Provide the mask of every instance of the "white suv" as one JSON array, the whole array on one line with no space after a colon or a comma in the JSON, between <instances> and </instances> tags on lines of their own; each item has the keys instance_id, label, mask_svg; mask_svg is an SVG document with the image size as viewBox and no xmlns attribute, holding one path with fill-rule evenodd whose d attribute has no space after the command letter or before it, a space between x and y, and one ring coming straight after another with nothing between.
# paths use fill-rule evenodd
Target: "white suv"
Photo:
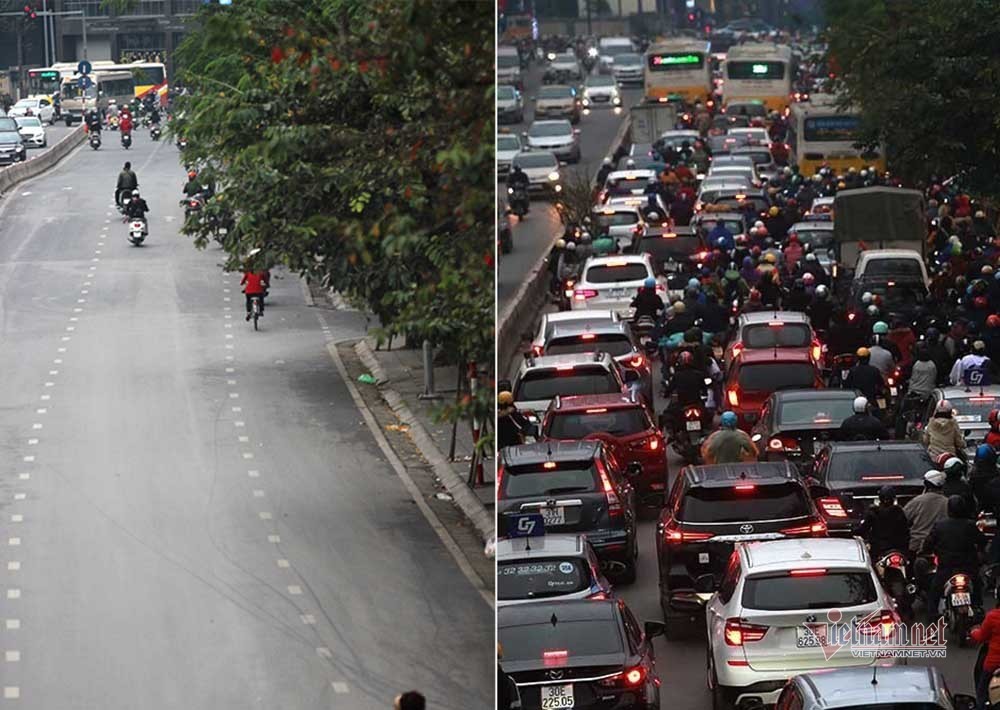
<instances>
[{"instance_id":1,"label":"white suv","mask_svg":"<svg viewBox=\"0 0 1000 710\"><path fill-rule=\"evenodd\" d=\"M650 256L646 254L594 257L589 258L584 265L580 278L574 287L571 305L572 310L607 309L622 313L627 312L639 289L647 278L655 278L655 273ZM662 300L666 295L666 287L658 281L657 290Z\"/></svg>"},{"instance_id":2,"label":"white suv","mask_svg":"<svg viewBox=\"0 0 1000 710\"><path fill-rule=\"evenodd\" d=\"M889 638L898 622L893 606L875 574L866 547L860 539L812 538L737 543L719 588L706 605L708 641L708 681L716 707L757 700L773 705L786 681L797 674L822 669L892 664L892 659L852 655L852 644L838 648L832 630L857 625L853 638L870 639Z\"/></svg>"}]
</instances>

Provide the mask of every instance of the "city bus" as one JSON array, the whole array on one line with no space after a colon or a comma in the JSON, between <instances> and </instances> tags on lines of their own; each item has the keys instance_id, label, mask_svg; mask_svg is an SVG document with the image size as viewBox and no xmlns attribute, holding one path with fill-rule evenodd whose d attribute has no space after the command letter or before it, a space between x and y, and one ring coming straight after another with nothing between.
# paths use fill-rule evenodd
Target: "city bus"
<instances>
[{"instance_id":1,"label":"city bus","mask_svg":"<svg viewBox=\"0 0 1000 710\"><path fill-rule=\"evenodd\" d=\"M115 64L111 65L107 70L122 71L131 71L135 79L135 98L142 99L152 92L159 97L160 105L166 105L169 85L165 65L161 62L155 62L135 61L137 62Z\"/></svg>"},{"instance_id":2,"label":"city bus","mask_svg":"<svg viewBox=\"0 0 1000 710\"><path fill-rule=\"evenodd\" d=\"M678 37L661 40L654 43L647 50L645 56L645 97L647 101L665 101L671 96L677 96L690 103L698 101L707 102L712 90L712 75L710 45L709 41L692 38Z\"/></svg>"},{"instance_id":3,"label":"city bus","mask_svg":"<svg viewBox=\"0 0 1000 710\"><path fill-rule=\"evenodd\" d=\"M882 146L868 147L860 146L856 140L861 118L856 112L838 107L834 95L812 95L810 101L793 104L791 109L787 139L790 153L789 161L797 164L803 175L812 175L825 165L831 167L836 174L844 173L851 167L861 170L866 167L875 167L880 173L886 169L885 151Z\"/></svg>"},{"instance_id":4,"label":"city bus","mask_svg":"<svg viewBox=\"0 0 1000 710\"><path fill-rule=\"evenodd\" d=\"M63 80L61 91L61 106L62 116L67 126L82 119L84 114L95 107L103 116L112 100L119 106L128 105L135 97L135 77L131 71L107 71L103 70L94 72L89 76L94 83L88 89L82 90L79 85L79 77L71 77Z\"/></svg>"},{"instance_id":5,"label":"city bus","mask_svg":"<svg viewBox=\"0 0 1000 710\"><path fill-rule=\"evenodd\" d=\"M796 69L791 50L789 46L766 43L748 43L732 46L726 55L723 89L723 105L738 101L753 101L762 103L770 110L782 111L789 105Z\"/></svg>"}]
</instances>

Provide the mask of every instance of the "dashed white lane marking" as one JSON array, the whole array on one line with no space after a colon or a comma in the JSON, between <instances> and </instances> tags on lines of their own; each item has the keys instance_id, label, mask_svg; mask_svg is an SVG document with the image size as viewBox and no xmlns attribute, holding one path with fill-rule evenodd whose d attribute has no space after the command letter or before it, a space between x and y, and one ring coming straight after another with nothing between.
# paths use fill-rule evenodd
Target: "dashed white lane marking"
<instances>
[{"instance_id":1,"label":"dashed white lane marking","mask_svg":"<svg viewBox=\"0 0 1000 710\"><path fill-rule=\"evenodd\" d=\"M17 501L22 501L26 499L26 493L15 493L14 498Z\"/></svg>"},{"instance_id":2,"label":"dashed white lane marking","mask_svg":"<svg viewBox=\"0 0 1000 710\"><path fill-rule=\"evenodd\" d=\"M21 542L21 538L17 537L11 537L8 541L8 545L11 546L20 546Z\"/></svg>"},{"instance_id":3,"label":"dashed white lane marking","mask_svg":"<svg viewBox=\"0 0 1000 710\"><path fill-rule=\"evenodd\" d=\"M20 691L19 687L15 686L4 686L4 699L20 699Z\"/></svg>"},{"instance_id":4,"label":"dashed white lane marking","mask_svg":"<svg viewBox=\"0 0 1000 710\"><path fill-rule=\"evenodd\" d=\"M237 381L233 379L226 380L228 385L236 385L237 383Z\"/></svg>"},{"instance_id":5,"label":"dashed white lane marking","mask_svg":"<svg viewBox=\"0 0 1000 710\"><path fill-rule=\"evenodd\" d=\"M325 647L319 647L315 650L320 657L330 659L328 658L332 658L332 654L329 648Z\"/></svg>"},{"instance_id":6,"label":"dashed white lane marking","mask_svg":"<svg viewBox=\"0 0 1000 710\"><path fill-rule=\"evenodd\" d=\"M20 652L15 650L5 651L5 661L12 663L16 662L20 662Z\"/></svg>"},{"instance_id":7,"label":"dashed white lane marking","mask_svg":"<svg viewBox=\"0 0 1000 710\"><path fill-rule=\"evenodd\" d=\"M234 345L232 344L226 344L225 348L228 349L234 349Z\"/></svg>"},{"instance_id":8,"label":"dashed white lane marking","mask_svg":"<svg viewBox=\"0 0 1000 710\"><path fill-rule=\"evenodd\" d=\"M226 288L222 290L225 292L223 293L230 293L232 289Z\"/></svg>"},{"instance_id":9,"label":"dashed white lane marking","mask_svg":"<svg viewBox=\"0 0 1000 710\"><path fill-rule=\"evenodd\" d=\"M226 334L226 339L233 339L234 337L234 335L230 334Z\"/></svg>"},{"instance_id":10,"label":"dashed white lane marking","mask_svg":"<svg viewBox=\"0 0 1000 710\"><path fill-rule=\"evenodd\" d=\"M46 387L51 387L55 385L55 383L50 381L48 381L44 383L45 388Z\"/></svg>"},{"instance_id":11,"label":"dashed white lane marking","mask_svg":"<svg viewBox=\"0 0 1000 710\"><path fill-rule=\"evenodd\" d=\"M63 353L67 352L67 348L63 347L61 347L57 349L57 352L62 353Z\"/></svg>"},{"instance_id":12,"label":"dashed white lane marking","mask_svg":"<svg viewBox=\"0 0 1000 710\"><path fill-rule=\"evenodd\" d=\"M242 455L243 459L248 460L253 459L255 455L251 452L244 452Z\"/></svg>"},{"instance_id":13,"label":"dashed white lane marking","mask_svg":"<svg viewBox=\"0 0 1000 710\"><path fill-rule=\"evenodd\" d=\"M78 301L76 302L81 303L85 303L87 299L81 298L76 300Z\"/></svg>"},{"instance_id":14,"label":"dashed white lane marking","mask_svg":"<svg viewBox=\"0 0 1000 710\"><path fill-rule=\"evenodd\" d=\"M20 619L6 619L6 628L9 630L16 630L20 629Z\"/></svg>"},{"instance_id":15,"label":"dashed white lane marking","mask_svg":"<svg viewBox=\"0 0 1000 710\"><path fill-rule=\"evenodd\" d=\"M235 368L231 367L224 368L226 373L231 373L235 372Z\"/></svg>"},{"instance_id":16,"label":"dashed white lane marking","mask_svg":"<svg viewBox=\"0 0 1000 710\"><path fill-rule=\"evenodd\" d=\"M54 364L62 364L63 360L58 358L53 361Z\"/></svg>"},{"instance_id":17,"label":"dashed white lane marking","mask_svg":"<svg viewBox=\"0 0 1000 710\"><path fill-rule=\"evenodd\" d=\"M75 326L67 326L66 329L67 332L71 332L75 331Z\"/></svg>"},{"instance_id":18,"label":"dashed white lane marking","mask_svg":"<svg viewBox=\"0 0 1000 710\"><path fill-rule=\"evenodd\" d=\"M263 490L259 489L255 489L252 491L253 497L261 498L265 497L265 493Z\"/></svg>"},{"instance_id":19,"label":"dashed white lane marking","mask_svg":"<svg viewBox=\"0 0 1000 710\"><path fill-rule=\"evenodd\" d=\"M300 586L296 585L288 585L287 588L289 594L295 596L302 595L302 590Z\"/></svg>"},{"instance_id":20,"label":"dashed white lane marking","mask_svg":"<svg viewBox=\"0 0 1000 710\"><path fill-rule=\"evenodd\" d=\"M56 370L50 370L49 373L51 375L58 375L60 371Z\"/></svg>"},{"instance_id":21,"label":"dashed white lane marking","mask_svg":"<svg viewBox=\"0 0 1000 710\"><path fill-rule=\"evenodd\" d=\"M83 312L83 309L78 307L77 307L72 310L76 313L80 313Z\"/></svg>"},{"instance_id":22,"label":"dashed white lane marking","mask_svg":"<svg viewBox=\"0 0 1000 710\"><path fill-rule=\"evenodd\" d=\"M281 359L277 359L279 360L275 360L275 364L280 365L281 365L285 364L285 360Z\"/></svg>"},{"instance_id":23,"label":"dashed white lane marking","mask_svg":"<svg viewBox=\"0 0 1000 710\"><path fill-rule=\"evenodd\" d=\"M248 443L249 441L249 437L247 436L239 436L237 440L241 443Z\"/></svg>"},{"instance_id":24,"label":"dashed white lane marking","mask_svg":"<svg viewBox=\"0 0 1000 710\"><path fill-rule=\"evenodd\" d=\"M12 588L7 590L7 598L12 600L15 599L19 599L21 596L21 589Z\"/></svg>"},{"instance_id":25,"label":"dashed white lane marking","mask_svg":"<svg viewBox=\"0 0 1000 710\"><path fill-rule=\"evenodd\" d=\"M276 544L280 544L281 540L279 535L268 535L268 541L271 543Z\"/></svg>"},{"instance_id":26,"label":"dashed white lane marking","mask_svg":"<svg viewBox=\"0 0 1000 710\"><path fill-rule=\"evenodd\" d=\"M224 311L231 311L233 307L227 306L225 308L224 306Z\"/></svg>"},{"instance_id":27,"label":"dashed white lane marking","mask_svg":"<svg viewBox=\"0 0 1000 710\"><path fill-rule=\"evenodd\" d=\"M20 570L20 561L9 561L7 564L7 570L11 572Z\"/></svg>"},{"instance_id":28,"label":"dashed white lane marking","mask_svg":"<svg viewBox=\"0 0 1000 710\"><path fill-rule=\"evenodd\" d=\"M348 685L343 682L332 682L331 685L335 693L342 694L347 694L349 691Z\"/></svg>"},{"instance_id":29,"label":"dashed white lane marking","mask_svg":"<svg viewBox=\"0 0 1000 710\"><path fill-rule=\"evenodd\" d=\"M231 323L227 323L226 325L225 323L225 328L229 329L234 327L233 326Z\"/></svg>"},{"instance_id":30,"label":"dashed white lane marking","mask_svg":"<svg viewBox=\"0 0 1000 710\"><path fill-rule=\"evenodd\" d=\"M98 255L102 253L102 250L98 249L99 250L95 250L95 254L99 254Z\"/></svg>"},{"instance_id":31,"label":"dashed white lane marking","mask_svg":"<svg viewBox=\"0 0 1000 710\"><path fill-rule=\"evenodd\" d=\"M45 394L44 394L40 396L40 400L45 401L51 400L51 395Z\"/></svg>"},{"instance_id":32,"label":"dashed white lane marking","mask_svg":"<svg viewBox=\"0 0 1000 710\"><path fill-rule=\"evenodd\" d=\"M234 421L234 426L237 427L243 427L245 426L245 422L241 421Z\"/></svg>"},{"instance_id":33,"label":"dashed white lane marking","mask_svg":"<svg viewBox=\"0 0 1000 710\"><path fill-rule=\"evenodd\" d=\"M101 260L97 257L94 257L92 260L92 262L98 262Z\"/></svg>"},{"instance_id":34,"label":"dashed white lane marking","mask_svg":"<svg viewBox=\"0 0 1000 710\"><path fill-rule=\"evenodd\" d=\"M29 196L33 194L31 191L26 191L21 193L21 196Z\"/></svg>"},{"instance_id":35,"label":"dashed white lane marking","mask_svg":"<svg viewBox=\"0 0 1000 710\"><path fill-rule=\"evenodd\" d=\"M34 461L35 457L33 455L23 456L23 461L29 463Z\"/></svg>"},{"instance_id":36,"label":"dashed white lane marking","mask_svg":"<svg viewBox=\"0 0 1000 710\"><path fill-rule=\"evenodd\" d=\"M277 562L277 566L280 568L289 568L290 566L289 561L286 559L278 559Z\"/></svg>"},{"instance_id":37,"label":"dashed white lane marking","mask_svg":"<svg viewBox=\"0 0 1000 710\"><path fill-rule=\"evenodd\" d=\"M226 302L231 302L231 297L224 297L223 301L224 300Z\"/></svg>"},{"instance_id":38,"label":"dashed white lane marking","mask_svg":"<svg viewBox=\"0 0 1000 710\"><path fill-rule=\"evenodd\" d=\"M227 319L231 319L232 317L232 315L230 314L225 314L224 318Z\"/></svg>"},{"instance_id":39,"label":"dashed white lane marking","mask_svg":"<svg viewBox=\"0 0 1000 710\"><path fill-rule=\"evenodd\" d=\"M31 445L36 445L39 443L39 439L35 438L33 438L28 440L28 444Z\"/></svg>"},{"instance_id":40,"label":"dashed white lane marking","mask_svg":"<svg viewBox=\"0 0 1000 710\"><path fill-rule=\"evenodd\" d=\"M71 340L71 337L69 336L62 336L61 339L62 342L67 342Z\"/></svg>"},{"instance_id":41,"label":"dashed white lane marking","mask_svg":"<svg viewBox=\"0 0 1000 710\"><path fill-rule=\"evenodd\" d=\"M300 619L304 624L309 625L315 625L316 621L314 615L310 614L303 614L305 615L300 615Z\"/></svg>"},{"instance_id":42,"label":"dashed white lane marking","mask_svg":"<svg viewBox=\"0 0 1000 710\"><path fill-rule=\"evenodd\" d=\"M261 520L271 520L273 516L270 512L263 511L258 514Z\"/></svg>"},{"instance_id":43,"label":"dashed white lane marking","mask_svg":"<svg viewBox=\"0 0 1000 710\"><path fill-rule=\"evenodd\" d=\"M257 478L260 476L260 472L257 470L248 470L248 477L253 478Z\"/></svg>"},{"instance_id":44,"label":"dashed white lane marking","mask_svg":"<svg viewBox=\"0 0 1000 710\"><path fill-rule=\"evenodd\" d=\"M22 480L29 480L30 478L30 473L20 473L19 475L19 479Z\"/></svg>"},{"instance_id":45,"label":"dashed white lane marking","mask_svg":"<svg viewBox=\"0 0 1000 710\"><path fill-rule=\"evenodd\" d=\"M22 514L12 514L11 517L11 522L14 523L19 523L23 522L24 519Z\"/></svg>"},{"instance_id":46,"label":"dashed white lane marking","mask_svg":"<svg viewBox=\"0 0 1000 710\"><path fill-rule=\"evenodd\" d=\"M44 426L40 423L34 423L32 426L32 428L36 430L44 428L42 427Z\"/></svg>"},{"instance_id":47,"label":"dashed white lane marking","mask_svg":"<svg viewBox=\"0 0 1000 710\"><path fill-rule=\"evenodd\" d=\"M229 395L230 398L235 399L239 397L239 394L234 392L229 393Z\"/></svg>"}]
</instances>

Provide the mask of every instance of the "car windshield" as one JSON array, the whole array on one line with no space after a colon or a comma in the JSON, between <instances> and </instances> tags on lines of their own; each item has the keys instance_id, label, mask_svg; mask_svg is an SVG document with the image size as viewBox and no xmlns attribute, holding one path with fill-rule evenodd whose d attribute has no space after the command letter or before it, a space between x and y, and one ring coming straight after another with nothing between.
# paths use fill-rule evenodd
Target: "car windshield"
<instances>
[{"instance_id":1,"label":"car windshield","mask_svg":"<svg viewBox=\"0 0 1000 710\"><path fill-rule=\"evenodd\" d=\"M876 284L866 281L864 286L858 289L858 294L868 291L881 298L883 307L889 309L906 308L924 304L927 299L927 291L922 281L918 283L910 283L906 284L893 281L889 281Z\"/></svg>"},{"instance_id":2,"label":"car windshield","mask_svg":"<svg viewBox=\"0 0 1000 710\"><path fill-rule=\"evenodd\" d=\"M803 323L785 323L781 321L774 321L774 325L767 323L747 325L742 330L742 341L745 348L752 349L758 349L778 347L806 347L810 345L812 338L811 326Z\"/></svg>"},{"instance_id":3,"label":"car windshield","mask_svg":"<svg viewBox=\"0 0 1000 710\"><path fill-rule=\"evenodd\" d=\"M773 576L749 577L745 580L742 601L743 608L766 611L782 611L852 607L874 603L878 597L871 573L867 571L835 571L806 575L781 574Z\"/></svg>"},{"instance_id":4,"label":"car windshield","mask_svg":"<svg viewBox=\"0 0 1000 710\"><path fill-rule=\"evenodd\" d=\"M815 372L812 365L804 363L773 362L775 363L745 364L739 368L738 382L741 388L746 391L757 392L771 392L783 389L802 388L813 388L815 381Z\"/></svg>"},{"instance_id":5,"label":"car windshield","mask_svg":"<svg viewBox=\"0 0 1000 710\"><path fill-rule=\"evenodd\" d=\"M0 129L0 142L4 142L8 143L15 142L21 142L21 138L20 134L16 131L11 131L3 129Z\"/></svg>"},{"instance_id":6,"label":"car windshield","mask_svg":"<svg viewBox=\"0 0 1000 710\"><path fill-rule=\"evenodd\" d=\"M599 228L603 228L615 226L625 226L634 225L639 222L639 216L634 212L614 212L610 214L600 213L596 214L596 221Z\"/></svg>"},{"instance_id":7,"label":"car windshield","mask_svg":"<svg viewBox=\"0 0 1000 710\"><path fill-rule=\"evenodd\" d=\"M865 265L864 274L865 278L895 278L902 280L922 281L923 277L920 262L915 259L902 258L896 259L887 258L885 259L872 259Z\"/></svg>"},{"instance_id":8,"label":"car windshield","mask_svg":"<svg viewBox=\"0 0 1000 710\"><path fill-rule=\"evenodd\" d=\"M819 397L809 400L784 401L780 405L777 416L779 426L786 429L801 426L829 424L833 426L838 426L846 419L853 415L853 396L832 398L828 397Z\"/></svg>"},{"instance_id":9,"label":"car windshield","mask_svg":"<svg viewBox=\"0 0 1000 710\"><path fill-rule=\"evenodd\" d=\"M600 56L612 57L616 58L623 55L632 55L633 51L631 47L626 45L612 45L603 47L600 51Z\"/></svg>"},{"instance_id":10,"label":"car windshield","mask_svg":"<svg viewBox=\"0 0 1000 710\"><path fill-rule=\"evenodd\" d=\"M591 75L586 82L586 86L591 87L611 87L616 86L616 82L613 76L607 75Z\"/></svg>"},{"instance_id":11,"label":"car windshield","mask_svg":"<svg viewBox=\"0 0 1000 710\"><path fill-rule=\"evenodd\" d=\"M608 181L608 190L614 193L640 191L644 191L648 183L648 178L644 176L639 178L621 178L613 179Z\"/></svg>"},{"instance_id":12,"label":"car windshield","mask_svg":"<svg viewBox=\"0 0 1000 710\"><path fill-rule=\"evenodd\" d=\"M687 236L675 235L671 236L658 235L644 237L640 243L639 248L640 253L649 253L655 263L663 263L672 258L676 260L695 253L700 246L700 239L693 235Z\"/></svg>"},{"instance_id":13,"label":"car windshield","mask_svg":"<svg viewBox=\"0 0 1000 710\"><path fill-rule=\"evenodd\" d=\"M649 431L653 426L640 407L620 408L611 408L595 407L584 411L560 413L554 414L546 435L555 439L582 439L593 433L605 433L615 436L629 436Z\"/></svg>"},{"instance_id":14,"label":"car windshield","mask_svg":"<svg viewBox=\"0 0 1000 710\"><path fill-rule=\"evenodd\" d=\"M579 558L524 560L497 563L497 598L503 601L529 599L536 599L579 592L590 588L589 571L585 561Z\"/></svg>"},{"instance_id":15,"label":"car windshield","mask_svg":"<svg viewBox=\"0 0 1000 710\"><path fill-rule=\"evenodd\" d=\"M723 225L733 236L744 232L743 222L740 220L724 219L720 220L712 218L708 218L701 222L701 226L709 235L716 228L717 224L721 221Z\"/></svg>"},{"instance_id":16,"label":"car windshield","mask_svg":"<svg viewBox=\"0 0 1000 710\"><path fill-rule=\"evenodd\" d=\"M524 168L547 168L558 169L559 165L558 161L555 156L549 153L541 152L543 153L529 153L517 155L513 160L514 165Z\"/></svg>"},{"instance_id":17,"label":"car windshield","mask_svg":"<svg viewBox=\"0 0 1000 710\"><path fill-rule=\"evenodd\" d=\"M554 137L552 136L568 137L573 134L571 124L567 121L554 122L533 123L529 130L529 137Z\"/></svg>"},{"instance_id":18,"label":"car windshield","mask_svg":"<svg viewBox=\"0 0 1000 710\"><path fill-rule=\"evenodd\" d=\"M499 642L503 649L504 662L533 662L542 667L547 657L545 653L557 654L560 660L568 656L570 660L578 656L614 655L623 653L622 640L616 624L610 619L598 619L554 623L550 621L533 625L501 626L498 631Z\"/></svg>"},{"instance_id":19,"label":"car windshield","mask_svg":"<svg viewBox=\"0 0 1000 710\"><path fill-rule=\"evenodd\" d=\"M733 153L737 155L746 155L750 156L754 164L767 164L771 162L772 158L770 152L766 149L756 149L752 150L745 148L737 148Z\"/></svg>"},{"instance_id":20,"label":"car windshield","mask_svg":"<svg viewBox=\"0 0 1000 710\"><path fill-rule=\"evenodd\" d=\"M516 136L504 135L500 135L497 139L497 151L515 151L520 149L520 141Z\"/></svg>"},{"instance_id":21,"label":"car windshield","mask_svg":"<svg viewBox=\"0 0 1000 710\"><path fill-rule=\"evenodd\" d=\"M598 284L641 281L651 276L645 263L626 262L620 265L594 265L587 269L584 280L590 283Z\"/></svg>"},{"instance_id":22,"label":"car windshield","mask_svg":"<svg viewBox=\"0 0 1000 710\"><path fill-rule=\"evenodd\" d=\"M497 99L503 101L513 101L516 97L516 91L513 86L501 85L497 87Z\"/></svg>"},{"instance_id":23,"label":"car windshield","mask_svg":"<svg viewBox=\"0 0 1000 710\"><path fill-rule=\"evenodd\" d=\"M14 106L23 108L24 107L35 107L37 104L36 100L32 99L22 99L15 103Z\"/></svg>"},{"instance_id":24,"label":"car windshield","mask_svg":"<svg viewBox=\"0 0 1000 710\"><path fill-rule=\"evenodd\" d=\"M22 127L37 127L42 125L40 120L36 117L20 117L16 119L17 126Z\"/></svg>"},{"instance_id":25,"label":"car windshield","mask_svg":"<svg viewBox=\"0 0 1000 710\"><path fill-rule=\"evenodd\" d=\"M621 65L639 65L643 64L642 56L632 53L623 53L625 54L616 55L616 64Z\"/></svg>"},{"instance_id":26,"label":"car windshield","mask_svg":"<svg viewBox=\"0 0 1000 710\"><path fill-rule=\"evenodd\" d=\"M6 117L0 117L0 132L17 131L17 124L15 119Z\"/></svg>"},{"instance_id":27,"label":"car windshield","mask_svg":"<svg viewBox=\"0 0 1000 710\"><path fill-rule=\"evenodd\" d=\"M836 481L876 485L882 482L890 484L894 481L913 481L922 482L922 477L926 471L935 467L926 450L921 447L916 446L906 449L893 449L881 450L873 449L836 451L830 455L826 475L827 482Z\"/></svg>"},{"instance_id":28,"label":"car windshield","mask_svg":"<svg viewBox=\"0 0 1000 710\"><path fill-rule=\"evenodd\" d=\"M790 482L773 485L753 486L738 490L734 487L697 487L689 490L683 498L677 514L677 520L688 523L730 523L734 522L779 520L802 517L810 514L810 506L804 490L800 484Z\"/></svg>"},{"instance_id":29,"label":"car windshield","mask_svg":"<svg viewBox=\"0 0 1000 710\"><path fill-rule=\"evenodd\" d=\"M571 88L562 86L548 86L540 88L538 96L539 99L567 99L572 98L573 92Z\"/></svg>"},{"instance_id":30,"label":"car windshield","mask_svg":"<svg viewBox=\"0 0 1000 710\"><path fill-rule=\"evenodd\" d=\"M502 492L506 498L513 498L545 496L560 492L592 492L597 490L598 478L592 462L582 462L560 463L556 470L543 470L540 465L525 468L513 467L504 472L501 481Z\"/></svg>"},{"instance_id":31,"label":"car windshield","mask_svg":"<svg viewBox=\"0 0 1000 710\"><path fill-rule=\"evenodd\" d=\"M552 61L553 64L575 64L576 58L573 53L564 53L562 54L557 54Z\"/></svg>"},{"instance_id":32,"label":"car windshield","mask_svg":"<svg viewBox=\"0 0 1000 710\"><path fill-rule=\"evenodd\" d=\"M517 401L550 400L556 396L620 393L620 386L612 374L602 367L591 367L579 366L566 370L553 370L541 369L528 372L519 383L514 394Z\"/></svg>"},{"instance_id":33,"label":"car windshield","mask_svg":"<svg viewBox=\"0 0 1000 710\"><path fill-rule=\"evenodd\" d=\"M550 341L545 348L545 355L553 355L572 354L597 351L605 352L615 357L629 354L634 351L634 346L626 333L606 333L604 334L589 334L564 337Z\"/></svg>"},{"instance_id":34,"label":"car windshield","mask_svg":"<svg viewBox=\"0 0 1000 710\"><path fill-rule=\"evenodd\" d=\"M814 250L827 250L833 246L833 230L826 230L802 228L798 228L794 230L803 245L808 245Z\"/></svg>"}]
</instances>

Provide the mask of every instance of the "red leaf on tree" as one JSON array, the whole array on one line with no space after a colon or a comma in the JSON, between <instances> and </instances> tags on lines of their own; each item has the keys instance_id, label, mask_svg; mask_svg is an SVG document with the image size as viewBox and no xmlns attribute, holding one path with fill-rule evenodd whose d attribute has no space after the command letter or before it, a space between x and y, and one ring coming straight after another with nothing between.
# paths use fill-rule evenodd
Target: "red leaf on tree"
<instances>
[{"instance_id":1,"label":"red leaf on tree","mask_svg":"<svg viewBox=\"0 0 1000 710\"><path fill-rule=\"evenodd\" d=\"M368 63L366 60L362 60L358 65L359 73L367 73L368 69Z\"/></svg>"},{"instance_id":2,"label":"red leaf on tree","mask_svg":"<svg viewBox=\"0 0 1000 710\"><path fill-rule=\"evenodd\" d=\"M285 57L284 51L280 47L276 46L271 49L271 59L273 63L277 64L283 61Z\"/></svg>"},{"instance_id":3,"label":"red leaf on tree","mask_svg":"<svg viewBox=\"0 0 1000 710\"><path fill-rule=\"evenodd\" d=\"M484 254L483 261L488 268L493 268L494 264L494 256L492 252L488 252Z\"/></svg>"},{"instance_id":4,"label":"red leaf on tree","mask_svg":"<svg viewBox=\"0 0 1000 710\"><path fill-rule=\"evenodd\" d=\"M412 196L412 190L410 186L407 186L404 191L404 197L409 200Z\"/></svg>"},{"instance_id":5,"label":"red leaf on tree","mask_svg":"<svg viewBox=\"0 0 1000 710\"><path fill-rule=\"evenodd\" d=\"M339 71L341 67L341 63L339 59L335 58L331 58L329 61L330 66L333 71Z\"/></svg>"}]
</instances>

